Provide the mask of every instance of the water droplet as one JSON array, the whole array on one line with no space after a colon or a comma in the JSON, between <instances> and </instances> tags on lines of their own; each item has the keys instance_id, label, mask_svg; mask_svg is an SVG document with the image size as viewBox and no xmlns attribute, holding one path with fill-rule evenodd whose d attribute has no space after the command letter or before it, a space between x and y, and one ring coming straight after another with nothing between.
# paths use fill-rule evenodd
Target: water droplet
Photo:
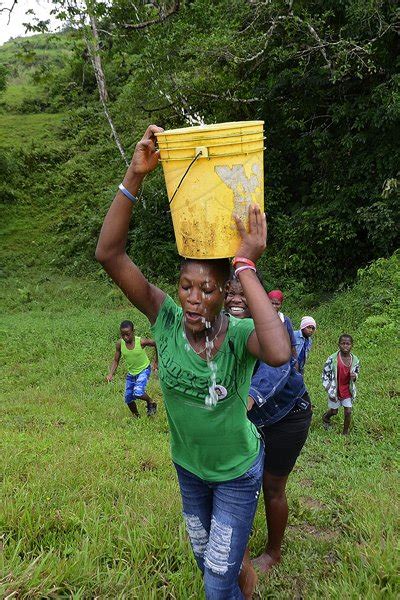
<instances>
[{"instance_id":1,"label":"water droplet","mask_svg":"<svg viewBox=\"0 0 400 600\"><path fill-rule=\"evenodd\" d=\"M206 338L205 345L206 350L210 350L211 351L214 347L214 341L212 340L208 340L208 338Z\"/></svg>"},{"instance_id":2,"label":"water droplet","mask_svg":"<svg viewBox=\"0 0 400 600\"><path fill-rule=\"evenodd\" d=\"M214 347L214 340L209 340L208 336L206 336L205 347L205 351L207 364L210 371L210 379L209 394L206 396L205 401L206 406L214 407L218 401L218 395L216 391L217 368L217 364L212 359L212 350Z\"/></svg>"}]
</instances>

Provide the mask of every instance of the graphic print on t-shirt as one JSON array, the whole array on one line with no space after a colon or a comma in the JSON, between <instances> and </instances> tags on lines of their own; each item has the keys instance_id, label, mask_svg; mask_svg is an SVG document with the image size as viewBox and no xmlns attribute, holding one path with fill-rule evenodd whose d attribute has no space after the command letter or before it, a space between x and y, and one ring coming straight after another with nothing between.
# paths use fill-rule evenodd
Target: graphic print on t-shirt
<instances>
[{"instance_id":1,"label":"graphic print on t-shirt","mask_svg":"<svg viewBox=\"0 0 400 600\"><path fill-rule=\"evenodd\" d=\"M159 371L163 378L163 383L177 392L204 401L210 384L211 372L206 362L198 357L191 349L182 351L188 354L185 363L196 362L196 368L188 369L183 366L182 361L177 360L169 354L165 352L168 342L167 337L163 335L158 342L159 362ZM219 401L223 400L231 395L235 392L235 388L240 386L245 378L242 370L239 365L227 375L225 371L224 381L218 375L218 368L217 370L215 387ZM225 354L230 350L220 348L219 352ZM184 348L183 340L182 347Z\"/></svg>"}]
</instances>

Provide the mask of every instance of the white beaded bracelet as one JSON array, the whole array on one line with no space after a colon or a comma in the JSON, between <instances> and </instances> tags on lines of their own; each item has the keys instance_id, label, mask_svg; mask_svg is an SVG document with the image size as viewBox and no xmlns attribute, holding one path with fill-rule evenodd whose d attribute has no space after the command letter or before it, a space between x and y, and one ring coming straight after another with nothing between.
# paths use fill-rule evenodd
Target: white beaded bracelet
<instances>
[{"instance_id":1,"label":"white beaded bracelet","mask_svg":"<svg viewBox=\"0 0 400 600\"><path fill-rule=\"evenodd\" d=\"M235 269L235 276L237 277L239 273L245 270L251 270L254 272L256 272L256 268L252 266L248 265L244 265L246 266L237 267L239 268Z\"/></svg>"}]
</instances>

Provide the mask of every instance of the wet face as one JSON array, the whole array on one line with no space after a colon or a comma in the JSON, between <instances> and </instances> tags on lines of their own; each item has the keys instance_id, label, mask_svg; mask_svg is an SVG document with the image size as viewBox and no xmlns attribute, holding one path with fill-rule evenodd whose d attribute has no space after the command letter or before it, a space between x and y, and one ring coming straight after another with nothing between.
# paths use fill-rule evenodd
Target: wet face
<instances>
[{"instance_id":1,"label":"wet face","mask_svg":"<svg viewBox=\"0 0 400 600\"><path fill-rule=\"evenodd\" d=\"M211 265L205 262L200 261L198 262L189 262L184 265L180 275L178 292L180 303L183 309L186 326L191 329L195 334L205 330L207 323L213 324L222 309L224 298L224 291L225 283L221 274Z\"/></svg>"},{"instance_id":2,"label":"wet face","mask_svg":"<svg viewBox=\"0 0 400 600\"><path fill-rule=\"evenodd\" d=\"M120 329L120 333L121 337L125 342L126 343L131 344L133 340L134 334L134 330L129 327L125 327Z\"/></svg>"},{"instance_id":3,"label":"wet face","mask_svg":"<svg viewBox=\"0 0 400 600\"><path fill-rule=\"evenodd\" d=\"M276 298L270 298L270 301L273 307L275 308L276 312L279 312L282 306L282 302Z\"/></svg>"},{"instance_id":4,"label":"wet face","mask_svg":"<svg viewBox=\"0 0 400 600\"><path fill-rule=\"evenodd\" d=\"M315 327L312 325L310 325L302 329L303 336L307 338L311 337L314 333L315 331Z\"/></svg>"},{"instance_id":5,"label":"wet face","mask_svg":"<svg viewBox=\"0 0 400 600\"><path fill-rule=\"evenodd\" d=\"M227 284L226 291L225 301L224 305L227 312L233 316L239 318L250 318L250 313L242 287L239 281L232 280Z\"/></svg>"},{"instance_id":6,"label":"wet face","mask_svg":"<svg viewBox=\"0 0 400 600\"><path fill-rule=\"evenodd\" d=\"M342 354L346 355L350 354L351 348L352 348L352 344L351 339L347 337L343 337L339 342L339 348Z\"/></svg>"}]
</instances>

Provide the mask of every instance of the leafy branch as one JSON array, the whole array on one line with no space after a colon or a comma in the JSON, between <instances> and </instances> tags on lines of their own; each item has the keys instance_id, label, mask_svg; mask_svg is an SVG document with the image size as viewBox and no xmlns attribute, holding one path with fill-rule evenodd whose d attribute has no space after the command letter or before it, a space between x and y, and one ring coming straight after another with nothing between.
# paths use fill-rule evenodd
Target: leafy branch
<instances>
[{"instance_id":1,"label":"leafy branch","mask_svg":"<svg viewBox=\"0 0 400 600\"><path fill-rule=\"evenodd\" d=\"M158 12L158 16L156 18L152 19L139 23L134 24L130 23L122 23L121 26L128 30L140 30L145 29L153 25L161 23L178 12L180 8L180 0L175 0L174 4L170 8L166 10L164 6L159 6L158 2L151 2L152 5L157 8Z\"/></svg>"},{"instance_id":2,"label":"leafy branch","mask_svg":"<svg viewBox=\"0 0 400 600\"><path fill-rule=\"evenodd\" d=\"M8 11L9 15L8 16L7 26L8 25L10 24L11 15L17 3L17 0L13 0L13 2L10 8L6 7L0 7L0 12L3 12Z\"/></svg>"}]
</instances>

